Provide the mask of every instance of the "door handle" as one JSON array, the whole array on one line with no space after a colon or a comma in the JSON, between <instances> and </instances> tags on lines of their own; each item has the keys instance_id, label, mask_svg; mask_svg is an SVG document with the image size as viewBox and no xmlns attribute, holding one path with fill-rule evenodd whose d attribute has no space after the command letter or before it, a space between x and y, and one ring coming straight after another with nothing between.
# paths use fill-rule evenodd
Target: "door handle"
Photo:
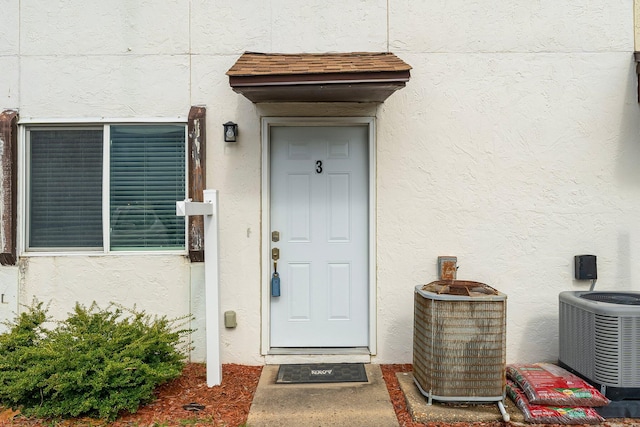
<instances>
[{"instance_id":1,"label":"door handle","mask_svg":"<svg viewBox=\"0 0 640 427\"><path fill-rule=\"evenodd\" d=\"M271 281L271 296L276 297L280 297L280 279L279 275L277 271L277 262L279 258L279 248L272 248L272 257L274 268L274 270Z\"/></svg>"}]
</instances>

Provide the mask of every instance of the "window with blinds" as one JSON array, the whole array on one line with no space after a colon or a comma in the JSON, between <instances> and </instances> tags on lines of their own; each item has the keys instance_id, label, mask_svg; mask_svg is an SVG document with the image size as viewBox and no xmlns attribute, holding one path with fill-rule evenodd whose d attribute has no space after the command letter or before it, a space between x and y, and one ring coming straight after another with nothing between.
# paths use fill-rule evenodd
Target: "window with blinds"
<instances>
[{"instance_id":1,"label":"window with blinds","mask_svg":"<svg viewBox=\"0 0 640 427\"><path fill-rule=\"evenodd\" d=\"M27 129L27 149L28 165L27 188L27 249L36 251L105 250L106 242L110 242L108 251L139 250L144 251L185 249L185 219L175 215L175 201L185 199L186 175L185 126L174 124L137 125L107 125L96 127L31 127ZM108 218L103 218L103 212L109 212Z\"/></svg>"},{"instance_id":2,"label":"window with blinds","mask_svg":"<svg viewBox=\"0 0 640 427\"><path fill-rule=\"evenodd\" d=\"M185 199L185 126L165 125L123 125L111 127L110 166L110 206L111 228L111 250L119 250L161 248L184 248L185 229L183 217L176 217L176 201Z\"/></svg>"},{"instance_id":3,"label":"window with blinds","mask_svg":"<svg viewBox=\"0 0 640 427\"><path fill-rule=\"evenodd\" d=\"M99 129L30 129L30 156L28 231L29 248L99 249L103 247L102 211L103 131Z\"/></svg>"}]
</instances>

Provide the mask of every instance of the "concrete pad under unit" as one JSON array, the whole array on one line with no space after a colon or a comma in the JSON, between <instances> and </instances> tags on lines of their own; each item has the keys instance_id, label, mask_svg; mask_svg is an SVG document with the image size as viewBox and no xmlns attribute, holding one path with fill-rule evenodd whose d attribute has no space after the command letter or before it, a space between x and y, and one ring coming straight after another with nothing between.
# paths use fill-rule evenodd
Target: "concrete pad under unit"
<instances>
[{"instance_id":1,"label":"concrete pad under unit","mask_svg":"<svg viewBox=\"0 0 640 427\"><path fill-rule=\"evenodd\" d=\"M485 403L471 404L447 402L441 402L433 401L430 406L427 399L420 391L414 382L412 373L408 372L396 373L401 390L405 396L408 410L414 421L419 423L438 422L450 423L459 422L473 423L474 422L496 422L503 421L502 415L498 407L497 403ZM524 417L522 413L510 399L505 399L504 404L511 422L518 423L524 423Z\"/></svg>"},{"instance_id":2,"label":"concrete pad under unit","mask_svg":"<svg viewBox=\"0 0 640 427\"><path fill-rule=\"evenodd\" d=\"M390 427L399 425L379 365L364 364L369 382L349 383L296 384L275 384L279 365L267 365L263 369L247 420L247 427L294 426L315 426L313 427L364 425L371 427Z\"/></svg>"}]
</instances>

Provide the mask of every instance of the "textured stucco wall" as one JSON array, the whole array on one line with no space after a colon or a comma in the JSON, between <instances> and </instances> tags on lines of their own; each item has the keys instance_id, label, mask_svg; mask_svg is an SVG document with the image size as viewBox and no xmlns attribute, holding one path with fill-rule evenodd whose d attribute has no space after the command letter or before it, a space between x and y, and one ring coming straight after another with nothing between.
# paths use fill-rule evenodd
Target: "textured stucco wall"
<instances>
[{"instance_id":1,"label":"textured stucco wall","mask_svg":"<svg viewBox=\"0 0 640 427\"><path fill-rule=\"evenodd\" d=\"M130 307L134 306L151 314L160 313L172 318L182 317L189 312L189 274L188 261L185 257L167 256L135 256L97 256L24 257L19 261L20 277L20 304L29 304L34 297L50 305L51 312L58 315L70 312L76 302L89 306L94 301L104 308L112 301Z\"/></svg>"},{"instance_id":2,"label":"textured stucco wall","mask_svg":"<svg viewBox=\"0 0 640 427\"><path fill-rule=\"evenodd\" d=\"M640 48L640 1L636 0L634 0L634 22L635 44L635 49L637 52Z\"/></svg>"},{"instance_id":3,"label":"textured stucco wall","mask_svg":"<svg viewBox=\"0 0 640 427\"><path fill-rule=\"evenodd\" d=\"M13 319L19 309L18 304L18 267L5 267L7 266L0 268L0 320ZM0 323L0 333L6 332L9 328L5 323Z\"/></svg>"},{"instance_id":4,"label":"textured stucco wall","mask_svg":"<svg viewBox=\"0 0 640 427\"><path fill-rule=\"evenodd\" d=\"M0 15L0 111L18 109L19 103L19 7L17 2L4 1L0 3L3 9ZM12 318L18 310L18 268L14 266L0 266L0 322ZM0 324L0 333L7 329L6 325ZM0 137L0 144L9 144ZM5 241L6 236L0 236L0 241ZM0 189L7 183L0 182ZM6 220L0 212L0 220ZM5 179L0 173L0 181Z\"/></svg>"},{"instance_id":5,"label":"textured stucco wall","mask_svg":"<svg viewBox=\"0 0 640 427\"><path fill-rule=\"evenodd\" d=\"M2 1L2 12L0 15L0 45L0 110L11 109L17 108L19 104L19 28L19 7L18 2Z\"/></svg>"},{"instance_id":6,"label":"textured stucco wall","mask_svg":"<svg viewBox=\"0 0 640 427\"><path fill-rule=\"evenodd\" d=\"M573 280L573 255L584 253L598 254L599 289L639 289L640 239L636 212L640 211L640 123L636 92L633 1L601 2L583 0L514 2L446 0L419 2L406 0L310 1L277 0L244 2L146 1L107 0L88 8L81 0L42 2L23 0L19 2L4 1L0 21L0 106L19 109L21 118L185 117L191 105L207 106L207 187L220 190L220 243L221 311L236 310L239 327L221 332L223 362L260 364L260 241L261 177L260 117L271 115L375 115L377 119L377 303L378 353L374 362L410 362L414 286L435 280L437 255L457 255L460 267L458 277L487 283L508 294L508 361L554 360L557 355L557 294L563 290L589 288ZM174 316L192 311L198 318L194 358L202 358L202 269L180 256L31 257L20 260L20 301L29 302L33 295L52 303L52 310L61 317L78 301L134 303L148 311ZM225 73L243 51L281 52L382 51L389 49L413 66L411 82L380 106L254 105L230 89ZM230 119L240 125L239 143L223 144L220 125Z\"/></svg>"},{"instance_id":7,"label":"textured stucco wall","mask_svg":"<svg viewBox=\"0 0 640 427\"><path fill-rule=\"evenodd\" d=\"M638 209L640 177L631 164L638 158L638 106L634 98L636 81L633 60L633 17L631 1L614 4L590 2L519 2L447 1L417 10L412 2L391 2L390 48L413 66L411 83L382 107L379 123L378 199L379 297L394 320L380 330L380 359L409 358L405 344L410 341L411 298L401 290L436 277L435 261L438 255L458 255L458 278L483 281L508 294L508 361L556 360L557 354L557 293L563 290L588 288L588 284L573 281L573 256L585 252L599 255L599 289L640 289L634 259L638 257L637 226L632 213Z\"/></svg>"}]
</instances>

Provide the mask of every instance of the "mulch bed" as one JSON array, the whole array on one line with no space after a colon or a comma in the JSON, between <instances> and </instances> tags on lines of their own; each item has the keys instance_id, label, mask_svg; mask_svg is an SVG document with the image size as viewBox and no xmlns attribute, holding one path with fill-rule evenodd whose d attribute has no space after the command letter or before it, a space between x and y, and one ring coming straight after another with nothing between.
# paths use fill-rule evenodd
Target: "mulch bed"
<instances>
[{"instance_id":1,"label":"mulch bed","mask_svg":"<svg viewBox=\"0 0 640 427\"><path fill-rule=\"evenodd\" d=\"M206 384L206 369L204 365L194 363L186 366L181 377L160 387L157 392L157 400L139 409L137 413L123 415L116 422L106 423L92 419L82 419L66 420L57 422L27 419L10 410L0 411L0 426L35 427L96 427L100 426L119 427L156 427L201 426L236 427L245 425L251 404L263 366L250 366L230 364L223 365L223 380L220 386L208 388ZM509 425L501 422L485 423L434 423L422 424L413 422L407 410L405 399L395 373L412 371L412 364L391 364L381 366L383 376L400 425L404 427L501 427ZM553 427L547 423L545 427Z\"/></svg>"},{"instance_id":2,"label":"mulch bed","mask_svg":"<svg viewBox=\"0 0 640 427\"><path fill-rule=\"evenodd\" d=\"M505 425L501 422L487 423L488 422L466 423L432 423L424 424L414 422L407 409L406 401L403 393L401 389L397 378L396 373L401 372L412 372L412 364L392 364L390 365L381 365L382 374L388 389L391 401L394 407L398 421L401 427L461 427L465 426L482 427L502 427Z\"/></svg>"},{"instance_id":3,"label":"mulch bed","mask_svg":"<svg viewBox=\"0 0 640 427\"><path fill-rule=\"evenodd\" d=\"M221 385L210 388L206 386L206 365L193 363L186 366L181 377L159 387L157 391L157 399L151 403L142 407L134 414L122 415L117 421L110 423L88 418L67 420L57 422L27 419L10 410L0 412L0 426L39 427L90 427L106 426L113 427L163 427L186 426L242 426L246 421L263 366L251 366L228 364L222 366L223 381ZM197 410L189 410L184 408L186 404L188 408Z\"/></svg>"},{"instance_id":4,"label":"mulch bed","mask_svg":"<svg viewBox=\"0 0 640 427\"><path fill-rule=\"evenodd\" d=\"M222 365L222 384L211 388L206 386L206 368L204 364L190 364L185 367L183 375L179 378L159 388L157 400L141 408L137 413L123 416L109 426L116 427L126 427L134 425L151 426L154 422L161 425L172 426L198 425L217 426L240 426L246 422L250 407L262 370L262 366L251 366L228 364ZM203 407L196 411L185 409L184 404L193 409Z\"/></svg>"}]
</instances>

